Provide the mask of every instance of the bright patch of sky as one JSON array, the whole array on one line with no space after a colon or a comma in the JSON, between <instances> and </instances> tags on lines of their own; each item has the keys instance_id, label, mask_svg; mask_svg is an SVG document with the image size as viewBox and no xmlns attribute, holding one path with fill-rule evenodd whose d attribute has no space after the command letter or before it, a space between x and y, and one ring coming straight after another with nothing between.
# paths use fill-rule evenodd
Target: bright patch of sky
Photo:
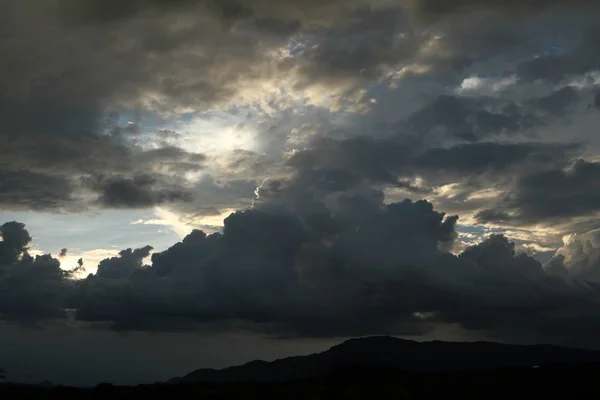
<instances>
[{"instance_id":1,"label":"bright patch of sky","mask_svg":"<svg viewBox=\"0 0 600 400\"><path fill-rule=\"evenodd\" d=\"M247 122L247 119L243 116L221 112L210 115L195 117L190 120L183 120L175 123L169 128L181 134L180 145L188 151L202 153L212 155L219 155L241 149L256 152L260 152L260 143L258 139L258 134L253 126Z\"/></svg>"},{"instance_id":2,"label":"bright patch of sky","mask_svg":"<svg viewBox=\"0 0 600 400\"><path fill-rule=\"evenodd\" d=\"M542 244L548 241L548 234L544 234L542 230L519 229L513 228L509 229L505 228L495 228L482 225L459 224L455 227L458 235L456 250L463 250L464 247L476 244L484 240L492 234L503 234L515 243L515 249L517 253L526 252L543 264L547 262L556 252L562 246L561 242L550 243L546 245Z\"/></svg>"},{"instance_id":3,"label":"bright patch of sky","mask_svg":"<svg viewBox=\"0 0 600 400\"><path fill-rule=\"evenodd\" d=\"M33 239L32 250L32 255L50 253L57 258L62 248L68 248L67 257L61 258L61 266L65 269L71 269L75 267L79 258L83 258L87 273L95 272L98 262L105 258L116 255L121 250L129 248L139 248L148 245L153 246L155 251L162 251L181 239L170 226L131 224L136 221L155 218L152 211L141 211L123 210L121 211L102 211L92 215L70 214L64 215L35 212L0 212L0 221L11 221L15 220L25 224Z\"/></svg>"},{"instance_id":4,"label":"bright patch of sky","mask_svg":"<svg viewBox=\"0 0 600 400\"><path fill-rule=\"evenodd\" d=\"M484 95L490 95L503 90L517 83L517 78L514 74L510 76L497 78L491 77L487 78L485 77L473 76L464 79L456 90L457 93L463 95L475 95L479 96Z\"/></svg>"},{"instance_id":5,"label":"bright patch of sky","mask_svg":"<svg viewBox=\"0 0 600 400\"><path fill-rule=\"evenodd\" d=\"M161 225L169 228L178 236L180 240L189 234L192 230L197 229L201 230L208 234L221 231L223 226L224 219L237 210L232 208L222 210L217 214L188 219L182 218L180 215L165 208L157 207L154 211L156 218L148 220L139 220L134 222L134 224L153 225Z\"/></svg>"}]
</instances>

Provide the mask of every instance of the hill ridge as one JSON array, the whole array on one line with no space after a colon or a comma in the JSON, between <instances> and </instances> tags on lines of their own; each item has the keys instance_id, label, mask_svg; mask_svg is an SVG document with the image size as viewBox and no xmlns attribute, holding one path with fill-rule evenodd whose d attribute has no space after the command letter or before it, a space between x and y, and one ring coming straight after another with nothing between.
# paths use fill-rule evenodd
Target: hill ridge
<instances>
[{"instance_id":1,"label":"hill ridge","mask_svg":"<svg viewBox=\"0 0 600 400\"><path fill-rule=\"evenodd\" d=\"M323 352L302 356L285 357L272 361L254 360L244 364L220 369L199 369L191 372L185 376L171 379L167 383L190 383L213 382L227 383L242 382L279 382L316 379L326 376L336 368L353 365L391 367L414 372L445 372L467 370L495 369L505 367L531 367L539 365L564 364L600 363L600 352L588 350L567 348L548 344L528 345L518 345L484 341L472 342L418 341L396 338L392 336L369 336L360 338L352 338L331 347Z\"/></svg>"}]
</instances>

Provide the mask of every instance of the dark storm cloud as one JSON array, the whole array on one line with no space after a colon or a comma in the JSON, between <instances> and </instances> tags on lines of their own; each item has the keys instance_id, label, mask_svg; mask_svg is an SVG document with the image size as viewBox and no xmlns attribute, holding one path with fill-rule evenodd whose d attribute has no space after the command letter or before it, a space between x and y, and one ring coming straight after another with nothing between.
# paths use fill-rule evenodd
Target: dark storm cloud
<instances>
[{"instance_id":1,"label":"dark storm cloud","mask_svg":"<svg viewBox=\"0 0 600 400\"><path fill-rule=\"evenodd\" d=\"M2 242L0 242L0 264L13 264L17 262L22 254L28 250L28 246L32 239L27 231L24 224L13 221L3 224L0 228L0 233L2 238Z\"/></svg>"},{"instance_id":2,"label":"dark storm cloud","mask_svg":"<svg viewBox=\"0 0 600 400\"><path fill-rule=\"evenodd\" d=\"M64 317L64 307L68 302L72 287L68 272L61 269L59 260L53 258L49 255L38 255L34 257L26 255L18 262L11 265L1 265L2 276L0 278L0 284L2 288L2 294L0 294L0 312L6 320L21 320L31 322L42 319Z\"/></svg>"},{"instance_id":3,"label":"dark storm cloud","mask_svg":"<svg viewBox=\"0 0 600 400\"><path fill-rule=\"evenodd\" d=\"M428 202L405 202L392 205L364 221L358 228L339 231L337 236L329 236L329 245L323 244L303 228L298 218L288 213L255 211L235 214L225 221L225 233L208 236L197 230L167 251L153 255L153 266L124 271L128 279L103 280L92 275L84 282L79 319L112 321L116 329L179 329L230 320L242 320L266 331L309 336L352 335L378 332L413 333L424 332L435 322L457 322L474 329L488 329L498 332L527 332L542 323L556 329L560 321L544 315L547 308L564 310L573 305L584 307L589 312L591 304L587 296L546 275L538 262L528 256L515 254L514 245L502 236L493 236L482 244L469 248L458 258L444 252L445 244L453 241L456 218L434 212ZM522 316L514 313L515 307L522 307L534 323L523 325ZM415 316L416 312L436 315L428 321ZM491 306L495 311L493 320L487 317Z\"/></svg>"},{"instance_id":4,"label":"dark storm cloud","mask_svg":"<svg viewBox=\"0 0 600 400\"><path fill-rule=\"evenodd\" d=\"M212 12L214 17L232 21L246 18L267 16L280 19L299 18L306 20L333 19L340 16L334 13L351 9L366 5L363 0L293 0L282 4L278 1L268 0L251 0L247 1L233 0L226 0L222 1L212 0L128 0L123 2L94 0L84 3L71 0L60 0L64 6L64 10L79 17L87 17L87 21L96 20L101 22L109 21L155 11L163 12L172 9L181 9L181 7L195 5L202 6L205 11ZM371 2L375 6L380 5L401 4L397 1L376 0Z\"/></svg>"},{"instance_id":5,"label":"dark storm cloud","mask_svg":"<svg viewBox=\"0 0 600 400\"><path fill-rule=\"evenodd\" d=\"M251 206L255 188L261 183L246 179L236 179L235 177L228 179L217 179L211 174L205 174L192 185L187 185L185 191L189 195L190 201L180 201L172 203L170 207L173 211L177 212L184 216L182 220L188 219L192 221L199 217L219 215L227 209L244 209ZM221 229L218 227L210 227L216 229Z\"/></svg>"},{"instance_id":6,"label":"dark storm cloud","mask_svg":"<svg viewBox=\"0 0 600 400\"><path fill-rule=\"evenodd\" d=\"M5 15L13 17L13 22L8 21L5 29L12 34L2 43L8 46L24 46L30 52L15 52L11 64L5 65L6 69L33 61L47 53L67 56L63 59L58 58L50 64L10 70L13 81L4 82L9 88L23 90L30 100L29 104L42 106L63 95L45 114L49 119L53 115L68 117L69 121L80 111L82 124L76 128L89 128L89 123L98 120L98 106L107 106L106 101L116 97L121 100L134 99L146 89L154 89L186 97L184 88L193 89L186 83L179 84L183 74L189 73L189 62L196 63L196 70L208 73L218 60L183 53L192 58L183 60L183 65L177 61L181 46L198 45L209 50L220 42L231 47L223 55L230 51L239 51L235 57L253 59L257 48L257 44L244 48L242 42L251 43L222 30L197 8L182 10L178 7L167 7L166 12L153 13L151 7L146 14L146 6L152 2L126 2L117 6L114 2L94 2L88 3L55 1L45 2L29 0L23 2L4 2ZM63 12L75 19L80 17L79 8L93 8L100 7L106 10L106 16L114 12L121 15L110 25L88 26L84 24L63 24L60 17ZM215 100L230 89L216 87L225 81L212 83L206 78L192 85L199 91L195 94L209 101ZM43 47L36 43L16 24L35 24L38 34L45 34L46 40ZM182 13L192 17L192 25L179 31L170 29ZM204 41L198 36L211 30L220 33L218 40ZM41 79L43 84L36 86L30 84L33 78ZM141 11L128 13L129 4L133 5ZM125 48L116 45L125 38L129 41ZM176 57L169 61L160 58L167 55ZM173 73L169 79L159 75ZM103 12L89 14L102 16ZM199 2L186 2L191 6ZM223 72L234 80L235 76Z\"/></svg>"},{"instance_id":7,"label":"dark storm cloud","mask_svg":"<svg viewBox=\"0 0 600 400\"><path fill-rule=\"evenodd\" d=\"M313 335L329 335L338 332L358 333L359 329L365 332L374 327L368 326L360 327L356 318L368 312L367 302L381 302L377 298L377 279L384 279L391 265L410 262L422 257L436 257L438 243L452 241L455 218L444 219L444 214L434 213L429 203L405 203L395 205L366 221L359 231L349 231L330 247L324 246L298 217L282 210L247 211L234 214L226 219L223 234L206 235L199 231L194 232L167 251L154 254L152 267L139 269L125 279L104 280L99 276L90 276L82 285L82 301L85 306L77 313L81 319L96 320L103 316L121 329L157 329L161 324L165 327L172 323L175 328L195 323L224 322L237 319L254 324L268 324L273 329ZM384 275L368 278L369 272L364 259L381 251L386 251L371 262L378 265L388 257L394 257L378 267ZM403 238L411 241L405 245L412 251L389 252ZM373 317L373 324L382 327L390 324L389 316ZM391 311L402 307L382 302L382 306ZM385 243L372 242L378 237L385 237L386 232L390 236ZM106 315L108 307L116 310L111 319ZM364 288L361 279L376 280ZM346 253L348 246L356 250L350 254ZM371 284L375 292L369 293Z\"/></svg>"},{"instance_id":8,"label":"dark storm cloud","mask_svg":"<svg viewBox=\"0 0 600 400\"><path fill-rule=\"evenodd\" d=\"M457 323L468 329L514 338L536 335L540 338L565 339L564 323L571 323L583 329L578 337L591 337L596 331L591 321L599 315L598 295L592 287L572 284L579 278L576 274L557 275L555 267L544 270L539 262L515 251L515 245L502 235L493 235L481 243L469 247L457 256L448 253L457 237L455 227L458 217L437 212L427 201L406 201L370 210L359 220L350 221L325 207L308 218L271 205L232 214L226 219L223 232L209 235L197 230L167 250L152 255L152 265L142 265L152 248L129 249L101 262L97 272L80 281L71 281L69 272L61 271L59 262L49 256L31 258L25 253L31 239L23 225L14 223L3 226L3 265L1 306L5 319L30 321L60 317L65 309L72 309L76 318L84 322L107 324L116 330L167 331L222 329L232 323L266 333L320 337L390 333L395 334L422 334L441 323Z\"/></svg>"},{"instance_id":9,"label":"dark storm cloud","mask_svg":"<svg viewBox=\"0 0 600 400\"><path fill-rule=\"evenodd\" d=\"M569 77L584 74L597 68L600 58L596 55L590 52L594 50L595 44L591 43L585 43L576 53L558 54L553 54L537 57L519 64L516 68L515 72L522 79L531 81L540 80L545 80L554 83L558 83Z\"/></svg>"},{"instance_id":10,"label":"dark storm cloud","mask_svg":"<svg viewBox=\"0 0 600 400\"><path fill-rule=\"evenodd\" d=\"M81 321L110 323L114 329L172 331L214 328L238 321L248 328L270 333L325 337L379 333L422 334L439 323L458 323L469 329L517 337L532 334L558 339L564 334L560 324L570 322L589 327L588 319L598 314L595 294L544 271L539 263L527 255L516 253L514 244L501 235L494 235L480 244L470 247L457 257L447 252L456 237L454 228L457 218L436 212L430 203L405 201L375 211L352 227L343 224L330 231L314 231L306 221L282 209L269 208L236 213L226 219L224 233L208 235L196 230L166 251L153 254L151 266L144 266L141 260L149 255L151 247L122 251L119 256L102 261L96 274L78 282L71 298L57 297L54 301L76 310L76 317Z\"/></svg>"},{"instance_id":11,"label":"dark storm cloud","mask_svg":"<svg viewBox=\"0 0 600 400\"><path fill-rule=\"evenodd\" d=\"M300 78L299 87L318 85L329 87L342 86L351 95L360 95L352 92L362 90L365 82L373 82L387 75L399 65L414 58L418 52L420 47L429 37L417 32L412 32L403 10L398 8L371 9L367 7L356 11L347 17L347 22L321 32L316 32L315 38L317 46L310 46L311 35L308 36L309 45L299 56L289 61L299 68Z\"/></svg>"},{"instance_id":12,"label":"dark storm cloud","mask_svg":"<svg viewBox=\"0 0 600 400\"><path fill-rule=\"evenodd\" d=\"M190 191L185 189L183 185L170 182L168 177L148 174L140 174L129 178L118 176L110 177L105 179L101 178L91 184L92 191L99 192L98 203L104 207L111 208L146 208L166 203L181 202L190 202L192 197Z\"/></svg>"},{"instance_id":13,"label":"dark storm cloud","mask_svg":"<svg viewBox=\"0 0 600 400\"><path fill-rule=\"evenodd\" d=\"M304 202L310 198L323 199L334 193L343 193L366 184L401 188L416 194L428 193L434 186L458 182L469 182L473 185L477 183L484 187L491 182L496 183L511 181L515 175L520 176L524 169L530 173L566 165L572 156L580 150L580 144L555 144L539 142L512 143L486 142L457 144L446 147L435 147L433 142L420 148L410 137L397 136L379 139L363 137L345 140L326 139L317 141L312 148L295 153L287 162L297 172L293 177L284 181L270 180L260 189L261 199L290 202L297 198ZM415 177L422 177L426 183L416 188L411 182Z\"/></svg>"},{"instance_id":14,"label":"dark storm cloud","mask_svg":"<svg viewBox=\"0 0 600 400\"><path fill-rule=\"evenodd\" d=\"M598 21L600 17L600 6L595 2L578 2L558 1L553 4L560 6L548 8L533 6L526 10L508 6L506 10L515 12L509 15L495 12L503 8L504 2L483 2L480 11L493 11L478 15L466 12L464 18L457 14L448 19L448 23L457 18L463 18L466 27L471 28L471 22L480 27L482 22L472 22L487 19L498 22L501 26L496 35L492 35L493 30L488 27L483 28L482 35L473 35L474 39L462 41L465 37L450 29L448 42L457 54L467 55L469 50L465 43L478 43L470 49L478 54L476 58L469 58L467 65L482 64L484 68L490 67L484 59L502 54L504 62L497 60L496 65L492 66L493 75L501 73L505 76L515 75L521 84L529 82L545 82L552 85L556 85L570 78L578 77L597 69L600 59L597 54L598 44ZM487 8L491 3L495 3L497 7ZM517 2L525 5L529 2Z\"/></svg>"},{"instance_id":15,"label":"dark storm cloud","mask_svg":"<svg viewBox=\"0 0 600 400\"><path fill-rule=\"evenodd\" d=\"M338 171L347 177L354 175L354 179L360 181L364 179L374 184L406 186L404 179L429 174L455 179L456 175L445 176L452 171L476 175L486 171L498 171L525 164L534 169L541 166L562 165L582 147L574 143L546 143L542 140L533 141L533 130L550 124L563 116L570 107L576 106L587 100L589 93L565 86L546 95L531 98L519 103L487 96L463 96L446 94L436 97L403 120L396 122L390 132L374 132L372 136L360 136L338 139L327 137L313 140L308 149L295 152L287 161L287 165L299 171L302 181L313 175L316 186L325 174ZM512 143L505 138L525 134L531 139L524 143Z\"/></svg>"},{"instance_id":16,"label":"dark storm cloud","mask_svg":"<svg viewBox=\"0 0 600 400\"><path fill-rule=\"evenodd\" d=\"M391 140L379 140L368 137L359 137L346 140L339 140L326 138L317 140L309 150L297 152L286 162L291 166L301 171L308 171L312 169L314 174L321 174L320 169L339 170L339 177L348 176L353 173L366 178L374 182L382 182L391 183L396 180L395 172L406 162L407 158L411 156L412 150L406 147L404 143Z\"/></svg>"},{"instance_id":17,"label":"dark storm cloud","mask_svg":"<svg viewBox=\"0 0 600 400\"><path fill-rule=\"evenodd\" d=\"M124 250L119 253L119 257L115 257L108 259L102 260L98 266L98 269L95 275L99 278L113 279L126 278L130 277L135 270L142 267L142 260L150 255L150 252L154 249L150 246L146 246L146 247L134 250L130 249Z\"/></svg>"},{"instance_id":18,"label":"dark storm cloud","mask_svg":"<svg viewBox=\"0 0 600 400\"><path fill-rule=\"evenodd\" d=\"M538 223L549 222L555 219L567 219L577 216L588 216L599 210L600 190L598 183L600 178L600 164L583 160L578 160L568 168L552 169L524 176L518 181L516 187L505 195L496 208L480 212L476 217L482 222L489 222Z\"/></svg>"},{"instance_id":19,"label":"dark storm cloud","mask_svg":"<svg viewBox=\"0 0 600 400\"><path fill-rule=\"evenodd\" d=\"M538 330L542 326L549 328L549 337L561 331L560 325L564 322L576 319L580 313L597 313L597 304L594 294L582 291L553 276L546 274L538 261L524 254L516 254L514 244L501 235L493 235L482 243L469 247L458 256L459 260L476 268L470 284L462 287L459 295L448 299L448 308L439 316L442 320L458 322L468 329L481 329L499 333L505 337L516 337L524 333L544 335ZM553 316L554 312L562 312L566 314L563 322ZM473 301L477 302L477 307L468 306Z\"/></svg>"},{"instance_id":20,"label":"dark storm cloud","mask_svg":"<svg viewBox=\"0 0 600 400\"><path fill-rule=\"evenodd\" d=\"M0 314L3 319L32 322L42 319L63 316L63 308L67 303L71 294L70 272L61 269L59 260L53 258L49 255L45 255L33 257L28 254L29 245L32 239L24 224L15 222L9 222L0 226L0 286Z\"/></svg>"},{"instance_id":21,"label":"dark storm cloud","mask_svg":"<svg viewBox=\"0 0 600 400\"><path fill-rule=\"evenodd\" d=\"M581 147L577 145L556 145L541 143L505 143L481 142L473 144L462 144L447 148L434 148L425 152L415 162L417 168L430 169L433 174L443 173L447 171L454 171L471 175L487 171L500 172L509 168L518 167L526 164L535 167L565 163L571 154Z\"/></svg>"},{"instance_id":22,"label":"dark storm cloud","mask_svg":"<svg viewBox=\"0 0 600 400\"><path fill-rule=\"evenodd\" d=\"M532 108L540 112L552 115L557 115L565 113L571 107L576 105L580 99L580 95L579 91L572 87L567 86L556 91L546 96L531 100L530 104Z\"/></svg>"},{"instance_id":23,"label":"dark storm cloud","mask_svg":"<svg viewBox=\"0 0 600 400\"><path fill-rule=\"evenodd\" d=\"M33 173L44 173L50 176L68 178L73 176L99 174L103 172L117 172L126 173L138 169L165 168L174 172L183 172L191 170L197 170L202 167L205 157L201 154L188 152L172 146L163 146L158 148L146 150L117 136L111 135L92 135L72 140L68 140L58 137L45 137L41 135L25 135L17 137L0 137L1 149L6 152L0 160L0 165L6 170L27 171Z\"/></svg>"},{"instance_id":24,"label":"dark storm cloud","mask_svg":"<svg viewBox=\"0 0 600 400\"><path fill-rule=\"evenodd\" d=\"M431 135L440 130L447 136L453 136L458 139L474 142L482 140L494 135L509 134L525 130L533 126L536 122L535 118L526 110L509 103L499 104L492 99L482 98L470 98L446 95L442 95L421 110L410 116L404 128L412 132Z\"/></svg>"},{"instance_id":25,"label":"dark storm cloud","mask_svg":"<svg viewBox=\"0 0 600 400\"><path fill-rule=\"evenodd\" d=\"M181 243L164 252L153 255L153 267L140 269L120 280L105 280L98 276L91 276L82 283L81 301L83 306L78 313L79 318L91 320L105 320L114 322L117 328L126 329L138 328L159 329L161 324L168 325L171 320L174 326L197 323L241 319L256 321L266 318L266 323L278 318L286 318L284 308L295 307L294 298L298 296L296 274L293 269L293 259L304 234L299 221L287 215L246 212L230 216L226 221L223 235L215 234L208 236L199 231L193 232ZM109 308L114 310L107 315Z\"/></svg>"},{"instance_id":26,"label":"dark storm cloud","mask_svg":"<svg viewBox=\"0 0 600 400\"><path fill-rule=\"evenodd\" d=\"M591 105L592 106L596 108L600 108L600 93L595 93L593 99L593 101Z\"/></svg>"},{"instance_id":27,"label":"dark storm cloud","mask_svg":"<svg viewBox=\"0 0 600 400\"><path fill-rule=\"evenodd\" d=\"M176 175L171 181L172 193L185 191L183 187L175 189L174 186L180 179L176 177L188 171L197 171L204 168L205 158L202 154L192 153L173 147L164 147L147 151L128 145L115 136L89 136L72 141L66 139L22 136L5 142L2 151L6 151L0 160L5 172L0 173L0 205L9 208L27 208L37 210L79 210L89 206L81 198L87 186L80 183L101 179L102 176L136 175L147 174L148 170L158 170L162 174ZM158 196L165 200L179 198L174 196ZM110 196L115 205L120 200ZM126 203L129 199L124 199L120 202ZM145 184L146 189L151 185Z\"/></svg>"},{"instance_id":28,"label":"dark storm cloud","mask_svg":"<svg viewBox=\"0 0 600 400\"><path fill-rule=\"evenodd\" d=\"M109 22L132 17L144 12L153 11L163 11L175 8L181 7L187 4L198 4L204 2L201 0L132 0L120 1L108 0L106 1L94 0L86 2L81 2L74 0L60 0L60 4L62 8L61 10L66 18L82 19L86 22Z\"/></svg>"},{"instance_id":29,"label":"dark storm cloud","mask_svg":"<svg viewBox=\"0 0 600 400\"><path fill-rule=\"evenodd\" d=\"M561 11L572 9L588 9L597 5L585 0L577 0L573 1L565 0L535 0L513 1L481 0L461 0L450 2L442 0L416 0L416 9L422 16L432 18L440 17L446 15L466 12L481 11L489 11L487 10L506 12L513 16L517 15L530 16L545 12L549 9L557 9Z\"/></svg>"},{"instance_id":30,"label":"dark storm cloud","mask_svg":"<svg viewBox=\"0 0 600 400\"><path fill-rule=\"evenodd\" d=\"M464 252L459 255L459 259L463 259L476 262L483 268L500 271L504 274L512 275L521 278L538 278L543 275L543 271L539 262L524 254L515 254L515 245L502 235L491 235L487 240L481 243L467 248Z\"/></svg>"},{"instance_id":31,"label":"dark storm cloud","mask_svg":"<svg viewBox=\"0 0 600 400\"><path fill-rule=\"evenodd\" d=\"M25 153L30 150L36 153L43 150L36 145L24 149L19 153L24 157L19 159L11 154L3 160L9 164L14 159L12 166L20 169L0 173L0 203L4 208L43 210L65 210L78 211L90 205L80 198L83 192L89 188L89 182L94 182L92 190L100 194L99 202L109 206L136 205L147 206L151 204L189 199L186 190L180 182L180 178L167 178L168 175L179 175L188 171L197 171L203 168L204 156L197 154L191 154L179 149L165 148L147 151L136 151L110 144L104 148L105 140L92 140L84 143L87 150L73 148L76 146L60 147L52 154L53 145L46 149L40 157ZM60 154L66 151L70 147L75 151L61 158ZM146 173L150 169L161 171L156 173ZM120 154L110 151L121 149ZM87 145L97 146L89 149ZM107 174L112 178L104 178ZM133 175L138 177L126 178Z\"/></svg>"}]
</instances>

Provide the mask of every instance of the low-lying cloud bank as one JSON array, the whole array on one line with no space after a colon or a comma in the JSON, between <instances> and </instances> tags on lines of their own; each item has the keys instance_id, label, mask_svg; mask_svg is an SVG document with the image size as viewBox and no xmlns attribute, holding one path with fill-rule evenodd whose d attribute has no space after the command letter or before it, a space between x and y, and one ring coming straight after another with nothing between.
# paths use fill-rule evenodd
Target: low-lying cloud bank
<instances>
[{"instance_id":1,"label":"low-lying cloud bank","mask_svg":"<svg viewBox=\"0 0 600 400\"><path fill-rule=\"evenodd\" d=\"M387 334L423 335L442 324L458 324L467 329L510 340L535 337L539 340L561 341L576 340L582 345L598 346L600 308L598 240L596 231L570 240L546 266L524 254L515 254L515 245L502 235L494 235L456 255L449 253L456 238L455 225L458 217L437 212L428 201L407 201L362 209L364 213L348 218L341 207L335 213L325 206L318 212L300 216L283 207L267 204L234 213L225 219L223 232L209 235L196 230L164 252L152 254L152 265L144 265L142 260L150 254L152 247L122 250L119 256L101 261L96 273L80 280L74 278L77 271L62 271L59 260L49 255L32 257L27 253L31 237L22 223L10 222L0 226L0 312L5 320L31 323L54 320L65 320L104 325L117 330L165 331L224 329L234 326L285 336L318 337ZM339 202L347 207L353 200L346 197Z\"/></svg>"}]
</instances>

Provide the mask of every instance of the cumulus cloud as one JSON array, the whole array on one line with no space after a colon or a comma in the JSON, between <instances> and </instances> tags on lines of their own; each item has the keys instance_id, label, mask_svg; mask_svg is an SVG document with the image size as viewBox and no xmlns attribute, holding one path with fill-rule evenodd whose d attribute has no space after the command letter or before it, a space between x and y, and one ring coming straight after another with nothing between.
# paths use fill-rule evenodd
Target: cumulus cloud
<instances>
[{"instance_id":1,"label":"cumulus cloud","mask_svg":"<svg viewBox=\"0 0 600 400\"><path fill-rule=\"evenodd\" d=\"M2 235L2 242L0 242L0 251L2 264L12 264L18 261L21 256L28 250L28 246L32 239L28 232L25 229L25 225L14 221L3 224L0 228L0 232Z\"/></svg>"},{"instance_id":2,"label":"cumulus cloud","mask_svg":"<svg viewBox=\"0 0 600 400\"><path fill-rule=\"evenodd\" d=\"M127 278L137 269L142 268L142 260L150 255L153 248L150 246L146 246L146 247L134 250L130 249L124 250L120 252L118 257L103 260L99 263L97 271L95 275L99 278L106 278L110 279Z\"/></svg>"},{"instance_id":3,"label":"cumulus cloud","mask_svg":"<svg viewBox=\"0 0 600 400\"><path fill-rule=\"evenodd\" d=\"M600 231L596 229L591 231L576 234L572 234L564 238L564 243L562 247L558 249L554 257L549 261L545 267L550 272L560 275L596 283L600 281Z\"/></svg>"},{"instance_id":4,"label":"cumulus cloud","mask_svg":"<svg viewBox=\"0 0 600 400\"><path fill-rule=\"evenodd\" d=\"M591 256L585 257L570 241L561 252L560 259L544 267L532 257L516 251L515 244L502 235L493 235L479 243L468 246L457 255L450 253L457 238L456 225L458 217L436 212L430 202L407 200L371 210L360 219L350 220L324 206L318 214L298 215L283 207L271 204L232 214L225 219L223 232L207 235L198 229L165 251L152 254L152 265L143 265L153 247L122 250L118 256L101 261L96 272L81 280L73 280L70 272L61 270L59 261L49 256L29 257L25 251L31 239L23 224L10 223L3 226L2 255L2 314L5 319L28 321L62 317L66 310L73 310L75 319L85 323L106 324L116 330L167 331L223 329L231 324L271 334L319 337L345 336L380 333L421 335L441 324L459 324L469 330L514 339L537 335L554 341L569 340L561 327L566 323L576 323L586 328L579 337L589 340L594 334L592 319L598 316L597 292L595 288L575 283L586 274L558 274L557 263L566 271L588 270L581 263L593 263ZM590 256L594 246L587 244L585 252Z\"/></svg>"},{"instance_id":5,"label":"cumulus cloud","mask_svg":"<svg viewBox=\"0 0 600 400\"><path fill-rule=\"evenodd\" d=\"M50 318L59 318L64 316L64 308L69 300L72 288L71 273L61 269L59 260L47 255L29 256L28 251L32 239L23 223L9 222L0 226L0 288L0 314L3 319L27 322L32 322Z\"/></svg>"}]
</instances>

